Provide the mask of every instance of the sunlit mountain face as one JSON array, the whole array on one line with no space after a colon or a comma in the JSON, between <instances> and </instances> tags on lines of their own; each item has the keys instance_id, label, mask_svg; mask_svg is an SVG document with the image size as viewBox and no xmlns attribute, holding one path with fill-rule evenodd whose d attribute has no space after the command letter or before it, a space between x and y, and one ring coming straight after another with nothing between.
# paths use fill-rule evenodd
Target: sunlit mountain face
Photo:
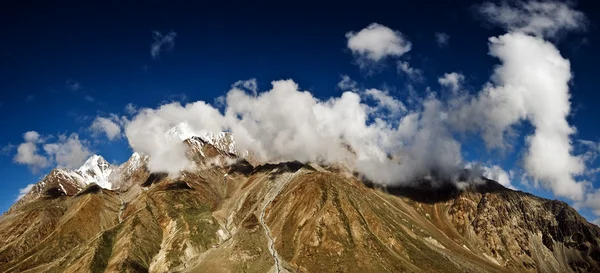
<instances>
[{"instance_id":1,"label":"sunlit mountain face","mask_svg":"<svg viewBox=\"0 0 600 273\"><path fill-rule=\"evenodd\" d=\"M109 3L16 4L0 11L0 28L7 39L1 45L0 113L5 130L0 136L0 166L5 182L0 192L4 214L0 218L0 272L504 272L600 272L600 185L597 178L600 134L595 117L600 116L592 71L599 58L594 46L598 9L592 2L536 1L462 1L450 3L430 2L417 3L374 2L359 6L350 5L259 3L248 4L150 3L143 7L120 3L117 9Z\"/></svg>"}]
</instances>

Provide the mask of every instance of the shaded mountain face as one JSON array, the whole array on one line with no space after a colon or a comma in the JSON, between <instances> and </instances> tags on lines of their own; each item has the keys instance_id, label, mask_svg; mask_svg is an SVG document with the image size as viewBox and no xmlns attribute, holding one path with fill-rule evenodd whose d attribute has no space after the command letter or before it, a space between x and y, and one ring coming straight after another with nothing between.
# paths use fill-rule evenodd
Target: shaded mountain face
<instances>
[{"instance_id":1,"label":"shaded mountain face","mask_svg":"<svg viewBox=\"0 0 600 273\"><path fill-rule=\"evenodd\" d=\"M79 171L53 170L0 218L0 272L600 272L600 228L589 223L565 203L507 189L492 180L485 180L460 190L449 184L433 188L426 182L415 188L376 188L357 177L328 166L295 162L252 164L238 156L231 136L226 133L200 137L192 136L184 140L188 147L188 156L198 167L193 171L183 171L177 178L161 173L149 173L146 167L148 157L135 154L121 166L111 166L99 157L90 159Z\"/></svg>"}]
</instances>

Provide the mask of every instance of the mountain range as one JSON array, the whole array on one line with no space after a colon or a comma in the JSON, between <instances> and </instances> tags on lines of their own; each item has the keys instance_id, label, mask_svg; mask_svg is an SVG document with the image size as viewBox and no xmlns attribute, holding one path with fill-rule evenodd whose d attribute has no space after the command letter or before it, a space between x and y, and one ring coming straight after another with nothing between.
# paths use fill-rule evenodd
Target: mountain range
<instances>
[{"instance_id":1,"label":"mountain range","mask_svg":"<svg viewBox=\"0 0 600 273\"><path fill-rule=\"evenodd\" d=\"M190 170L182 170L178 176L148 171L148 156L134 153L128 161L118 166L112 165L98 155L91 156L78 170L54 169L0 217L0 272L600 272L600 228L588 222L566 203L542 198L523 192L509 189L492 180L482 177L468 180L465 187L424 178L409 187L386 187L372 183L342 165L334 166L297 162L257 162L248 152L236 150L233 135L224 132L194 135L182 123L167 134L185 143L188 157L197 166Z\"/></svg>"}]
</instances>

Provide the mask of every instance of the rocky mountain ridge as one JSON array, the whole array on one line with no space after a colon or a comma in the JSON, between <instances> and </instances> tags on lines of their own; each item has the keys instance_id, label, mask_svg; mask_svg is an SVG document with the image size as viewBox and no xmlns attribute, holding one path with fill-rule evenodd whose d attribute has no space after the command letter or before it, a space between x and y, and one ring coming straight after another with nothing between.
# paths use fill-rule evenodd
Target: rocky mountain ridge
<instances>
[{"instance_id":1,"label":"rocky mountain ridge","mask_svg":"<svg viewBox=\"0 0 600 273\"><path fill-rule=\"evenodd\" d=\"M98 156L92 158L77 171L54 169L0 219L0 271L7 272L600 272L600 228L588 222L565 203L507 189L492 180L482 179L461 190L449 183L440 187L382 188L332 167L309 163L291 162L252 164L238 155L230 133L190 136L182 127L172 133L187 144L189 158L202 168L183 172L178 178L162 173L150 173L146 167L147 157L135 154L121 166L111 166Z\"/></svg>"}]
</instances>

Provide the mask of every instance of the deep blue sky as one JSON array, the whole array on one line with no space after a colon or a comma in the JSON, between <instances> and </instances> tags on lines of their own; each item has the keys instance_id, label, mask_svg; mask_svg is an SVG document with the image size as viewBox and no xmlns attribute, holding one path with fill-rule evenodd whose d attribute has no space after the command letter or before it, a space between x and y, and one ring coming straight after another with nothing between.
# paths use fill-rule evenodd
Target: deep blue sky
<instances>
[{"instance_id":1,"label":"deep blue sky","mask_svg":"<svg viewBox=\"0 0 600 273\"><path fill-rule=\"evenodd\" d=\"M260 89L268 89L272 80L291 78L320 99L338 95L342 92L335 88L342 74L348 75L368 87L392 87L392 93L400 97L406 94L406 78L397 74L394 63L390 61L380 73L368 75L358 69L346 46L345 32L359 30L374 22L399 30L412 42L413 48L403 59L410 60L411 65L424 71L426 81L414 85L418 92L424 92L425 87L438 88L437 78L445 73L454 71L463 72L472 91L476 91L486 82L498 61L488 55L488 37L504 34L504 30L486 25L473 11L473 6L481 1L400 1L328 4L322 1L311 3L302 0L294 3L263 2L192 4L188 1L139 1L135 4L107 1L91 4L86 1L62 2L18 1L18 3L4 4L0 10L0 113L3 131L0 135L0 146L21 144L24 131L35 130L42 134L79 133L80 139L90 139L93 149L111 162L123 162L132 154L125 139L110 143L92 140L87 129L95 116L110 113L124 113L124 106L129 103L144 107L154 107L171 100L190 101L202 100L210 102L227 91L233 82L256 77ZM600 140L598 121L600 110L596 67L600 62L598 21L600 17L599 9L593 6L593 1L581 1L576 7L587 15L590 23L587 32L570 34L556 43L564 57L570 60L574 77L571 88L573 113L569 121L578 128L577 139ZM13 163L14 149L9 155L0 155L0 171L3 175L3 184L0 188L0 211L6 210L14 201L19 189L38 180L48 169L32 174L27 167ZM177 33L174 49L153 60L150 54L153 31ZM450 35L449 46L441 48L436 44L434 32L443 32ZM517 164L518 154L498 160L507 170ZM467 159L477 159L477 151L485 148L475 142L468 150ZM549 192L519 187L546 197L553 197ZM79 83L81 88L75 91L69 90L69 83Z\"/></svg>"}]
</instances>

